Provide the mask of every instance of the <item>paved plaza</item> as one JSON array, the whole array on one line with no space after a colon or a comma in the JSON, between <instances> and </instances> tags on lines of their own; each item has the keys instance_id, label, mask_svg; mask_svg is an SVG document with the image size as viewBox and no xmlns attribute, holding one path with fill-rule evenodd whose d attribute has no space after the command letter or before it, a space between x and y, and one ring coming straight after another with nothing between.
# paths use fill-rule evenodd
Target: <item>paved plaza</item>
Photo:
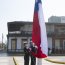
<instances>
[{"instance_id":1,"label":"paved plaza","mask_svg":"<svg viewBox=\"0 0 65 65\"><path fill-rule=\"evenodd\" d=\"M7 57L3 56L1 57L0 58L0 65L15 65L13 59L13 57L14 57L17 64L20 65L24 65L24 57L23 56L5 56ZM49 59L55 61L64 62L65 63L65 56L50 56L46 59ZM42 65L65 65L65 64L64 64L53 63L44 59L42 61ZM30 65L30 63L28 64Z\"/></svg>"},{"instance_id":2,"label":"paved plaza","mask_svg":"<svg viewBox=\"0 0 65 65\"><path fill-rule=\"evenodd\" d=\"M49 56L48 59L55 61L64 62L65 62L65 56ZM15 58L18 65L24 65L24 61L23 56L20 56L16 57L15 55L14 59ZM44 59L42 59L42 65L65 65L65 64L53 63L49 61L47 61ZM30 65L30 64L29 63L29 65Z\"/></svg>"},{"instance_id":3,"label":"paved plaza","mask_svg":"<svg viewBox=\"0 0 65 65\"><path fill-rule=\"evenodd\" d=\"M0 65L14 65L13 59L12 58L14 57L0 57Z\"/></svg>"}]
</instances>

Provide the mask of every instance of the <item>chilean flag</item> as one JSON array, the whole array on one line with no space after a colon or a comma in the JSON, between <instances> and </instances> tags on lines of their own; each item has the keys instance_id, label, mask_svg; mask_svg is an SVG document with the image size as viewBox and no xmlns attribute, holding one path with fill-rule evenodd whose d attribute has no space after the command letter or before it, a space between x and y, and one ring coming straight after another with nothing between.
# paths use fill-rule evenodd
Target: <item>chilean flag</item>
<instances>
[{"instance_id":1,"label":"chilean flag","mask_svg":"<svg viewBox=\"0 0 65 65\"><path fill-rule=\"evenodd\" d=\"M48 46L47 39L46 30L45 23L43 15L42 5L41 0L35 0L35 7L34 11L33 24L32 37L32 41L37 47L37 53L35 54L36 53L31 53L38 58L43 58L47 57L48 51Z\"/></svg>"}]
</instances>

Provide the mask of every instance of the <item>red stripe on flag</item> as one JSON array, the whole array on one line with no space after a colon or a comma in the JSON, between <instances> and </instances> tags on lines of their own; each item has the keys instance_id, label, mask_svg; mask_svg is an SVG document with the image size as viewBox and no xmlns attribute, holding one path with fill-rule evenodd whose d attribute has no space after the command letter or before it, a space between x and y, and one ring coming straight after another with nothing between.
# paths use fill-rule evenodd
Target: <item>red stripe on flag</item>
<instances>
[{"instance_id":1,"label":"red stripe on flag","mask_svg":"<svg viewBox=\"0 0 65 65\"><path fill-rule=\"evenodd\" d=\"M34 12L33 25L32 38L33 43L34 42L36 46L39 46L41 42L40 33L40 29L38 17L38 12Z\"/></svg>"}]
</instances>

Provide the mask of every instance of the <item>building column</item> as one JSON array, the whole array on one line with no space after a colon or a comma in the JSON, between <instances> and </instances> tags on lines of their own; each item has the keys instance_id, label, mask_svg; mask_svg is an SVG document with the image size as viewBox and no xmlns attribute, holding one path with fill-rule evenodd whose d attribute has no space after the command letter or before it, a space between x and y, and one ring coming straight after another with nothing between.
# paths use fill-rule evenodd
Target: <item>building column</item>
<instances>
[{"instance_id":1,"label":"building column","mask_svg":"<svg viewBox=\"0 0 65 65\"><path fill-rule=\"evenodd\" d=\"M31 37L28 37L28 44L30 48Z\"/></svg>"},{"instance_id":2,"label":"building column","mask_svg":"<svg viewBox=\"0 0 65 65\"><path fill-rule=\"evenodd\" d=\"M52 37L52 53L55 53L55 39L56 38Z\"/></svg>"}]
</instances>

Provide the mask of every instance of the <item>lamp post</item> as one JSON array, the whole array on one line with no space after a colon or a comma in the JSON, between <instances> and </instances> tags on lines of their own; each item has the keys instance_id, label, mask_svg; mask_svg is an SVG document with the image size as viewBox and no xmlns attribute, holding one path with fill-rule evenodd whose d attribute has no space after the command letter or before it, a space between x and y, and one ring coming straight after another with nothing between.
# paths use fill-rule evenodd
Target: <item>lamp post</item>
<instances>
[{"instance_id":1,"label":"lamp post","mask_svg":"<svg viewBox=\"0 0 65 65\"><path fill-rule=\"evenodd\" d=\"M2 34L2 50L3 48L3 32Z\"/></svg>"}]
</instances>

